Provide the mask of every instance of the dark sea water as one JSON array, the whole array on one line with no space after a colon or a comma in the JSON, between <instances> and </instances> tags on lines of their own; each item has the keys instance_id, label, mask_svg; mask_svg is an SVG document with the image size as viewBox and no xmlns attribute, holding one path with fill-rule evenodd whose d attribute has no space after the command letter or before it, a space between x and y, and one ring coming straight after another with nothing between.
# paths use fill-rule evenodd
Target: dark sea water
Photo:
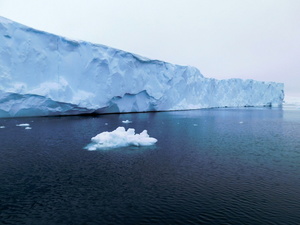
<instances>
[{"instance_id":1,"label":"dark sea water","mask_svg":"<svg viewBox=\"0 0 300 225\"><path fill-rule=\"evenodd\" d=\"M265 108L260 109L247 108L243 109L215 109L188 111L114 115L34 118L0 119L0 126L5 126L0 132L0 224L50 224L86 224L245 224L300 224L300 110L289 110ZM90 138L101 132L114 130L119 126L135 128L138 133L146 129L151 137L155 137L158 141L154 147L130 147L108 150L88 151L83 148L90 142ZM21 123L29 123L32 129L26 131L24 127L16 127ZM132 124L123 124L121 120L132 120Z\"/></svg>"}]
</instances>

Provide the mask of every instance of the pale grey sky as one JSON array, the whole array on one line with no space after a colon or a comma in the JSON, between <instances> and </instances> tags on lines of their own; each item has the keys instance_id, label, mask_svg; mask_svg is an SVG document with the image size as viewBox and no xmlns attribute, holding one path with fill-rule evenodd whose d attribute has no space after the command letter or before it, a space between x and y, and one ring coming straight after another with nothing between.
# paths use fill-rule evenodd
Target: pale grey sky
<instances>
[{"instance_id":1,"label":"pale grey sky","mask_svg":"<svg viewBox=\"0 0 300 225\"><path fill-rule=\"evenodd\" d=\"M213 77L218 79L229 78L239 78L281 82L285 83L285 88L288 95L300 95L300 0L83 0L0 0L0 15L31 27L75 39L84 40L110 46L151 58L178 64L195 66L207 77Z\"/></svg>"}]
</instances>

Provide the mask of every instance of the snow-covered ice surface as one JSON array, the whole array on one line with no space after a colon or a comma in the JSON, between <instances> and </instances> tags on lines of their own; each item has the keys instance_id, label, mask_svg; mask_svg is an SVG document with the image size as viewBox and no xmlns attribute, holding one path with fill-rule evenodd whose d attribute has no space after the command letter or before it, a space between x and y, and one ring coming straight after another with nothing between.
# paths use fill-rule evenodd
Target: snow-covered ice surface
<instances>
[{"instance_id":1,"label":"snow-covered ice surface","mask_svg":"<svg viewBox=\"0 0 300 225\"><path fill-rule=\"evenodd\" d=\"M157 139L153 138L148 135L147 130L145 130L139 134L135 134L135 129L131 128L130 128L126 131L127 130L123 127L118 127L117 129L111 132L107 132L107 131L101 133L92 138L91 139L91 143L86 146L85 149L90 150L110 149L115 148L131 146L147 146L154 145L157 141Z\"/></svg>"},{"instance_id":2,"label":"snow-covered ice surface","mask_svg":"<svg viewBox=\"0 0 300 225\"><path fill-rule=\"evenodd\" d=\"M152 60L127 52L102 45L81 41L76 41L34 29L0 17L0 117L42 116L57 115L71 115L95 113L111 113L180 110L219 107L266 106L281 106L284 97L283 84L279 83L237 79L219 80L204 77L197 68L189 66L180 66L157 60Z\"/></svg>"}]
</instances>

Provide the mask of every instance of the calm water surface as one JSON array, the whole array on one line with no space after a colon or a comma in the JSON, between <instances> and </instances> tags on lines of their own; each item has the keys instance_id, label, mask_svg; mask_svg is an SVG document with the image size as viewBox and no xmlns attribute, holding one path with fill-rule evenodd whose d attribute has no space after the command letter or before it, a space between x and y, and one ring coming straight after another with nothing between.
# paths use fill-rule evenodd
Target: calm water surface
<instances>
[{"instance_id":1,"label":"calm water surface","mask_svg":"<svg viewBox=\"0 0 300 225\"><path fill-rule=\"evenodd\" d=\"M114 115L105 115L93 117L76 116L70 117L0 119L0 126L6 126L0 132L0 224L135 224L300 224L300 110L264 109L216 109L189 111ZM158 139L157 145L150 147L130 147L112 150L88 151L83 148L90 142L90 138L101 132L115 130L118 126L133 127L139 133L146 128L150 136ZM33 128L29 131L15 125L28 122ZM134 121L130 124L123 124L122 120Z\"/></svg>"}]
</instances>

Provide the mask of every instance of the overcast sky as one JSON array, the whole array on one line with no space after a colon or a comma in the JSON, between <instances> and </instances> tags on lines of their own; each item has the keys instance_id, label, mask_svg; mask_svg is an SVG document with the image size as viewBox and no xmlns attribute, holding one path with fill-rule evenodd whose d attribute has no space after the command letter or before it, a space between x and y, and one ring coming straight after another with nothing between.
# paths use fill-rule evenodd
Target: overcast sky
<instances>
[{"instance_id":1,"label":"overcast sky","mask_svg":"<svg viewBox=\"0 0 300 225\"><path fill-rule=\"evenodd\" d=\"M25 0L0 0L0 15L32 27L74 39L84 40L114 47L148 57L182 65L189 65L197 67L204 76L221 79L226 78L241 78L281 82L285 83L286 94L300 95L300 0Z\"/></svg>"}]
</instances>

